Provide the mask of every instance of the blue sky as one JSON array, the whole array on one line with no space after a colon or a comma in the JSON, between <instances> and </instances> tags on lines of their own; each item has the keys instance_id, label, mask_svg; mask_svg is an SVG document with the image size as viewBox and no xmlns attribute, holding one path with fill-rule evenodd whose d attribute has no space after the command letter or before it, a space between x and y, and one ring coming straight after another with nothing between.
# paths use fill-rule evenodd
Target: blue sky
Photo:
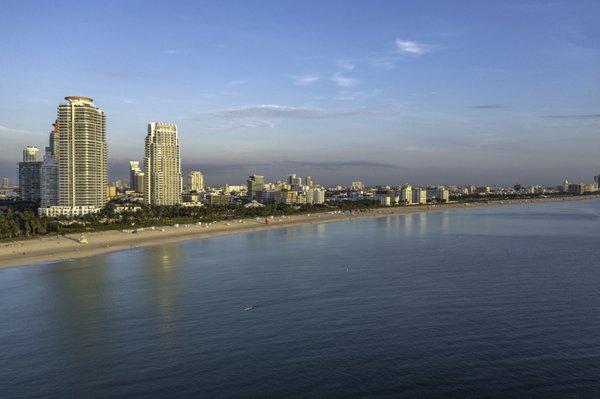
<instances>
[{"instance_id":1,"label":"blue sky","mask_svg":"<svg viewBox=\"0 0 600 399\"><path fill-rule=\"evenodd\" d=\"M273 179L293 171L326 184L363 180L368 183L463 184L557 183L563 179L590 181L600 168L600 1L242 1L230 2L170 1L3 1L0 31L0 174L14 176L21 149L29 144L43 147L58 105L66 95L88 95L106 112L112 178L125 177L128 159L141 159L147 123L154 121L176 122L179 126L184 169L203 169L209 183L239 183L250 173L262 173Z\"/></svg>"}]
</instances>

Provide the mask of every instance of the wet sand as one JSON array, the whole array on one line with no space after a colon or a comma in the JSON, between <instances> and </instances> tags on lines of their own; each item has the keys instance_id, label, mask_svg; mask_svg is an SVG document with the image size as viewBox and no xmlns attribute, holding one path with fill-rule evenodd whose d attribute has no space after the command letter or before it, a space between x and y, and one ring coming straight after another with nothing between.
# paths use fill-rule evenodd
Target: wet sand
<instances>
[{"instance_id":1,"label":"wet sand","mask_svg":"<svg viewBox=\"0 0 600 399\"><path fill-rule=\"evenodd\" d=\"M186 240L293 226L298 225L330 222L423 212L435 212L494 206L580 200L599 199L600 195L590 196L520 200L491 201L487 203L481 203L409 206L382 208L373 209L360 212L352 211L333 213L317 213L269 218L266 224L264 218L223 221L210 224L205 223L140 229L135 233L118 230L86 233L87 244L79 242L80 234L69 234L62 236L45 236L28 240L18 240L0 243L0 268L28 265L97 255L117 251Z\"/></svg>"}]
</instances>

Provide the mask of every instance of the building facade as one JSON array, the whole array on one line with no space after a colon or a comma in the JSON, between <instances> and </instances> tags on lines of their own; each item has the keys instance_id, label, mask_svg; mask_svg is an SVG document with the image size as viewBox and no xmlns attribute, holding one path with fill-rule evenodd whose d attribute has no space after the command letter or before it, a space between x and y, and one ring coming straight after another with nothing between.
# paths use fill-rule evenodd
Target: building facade
<instances>
[{"instance_id":1,"label":"building facade","mask_svg":"<svg viewBox=\"0 0 600 399\"><path fill-rule=\"evenodd\" d=\"M201 171L191 171L188 173L187 180L187 187L188 191L193 192L191 191L200 192L204 191L204 177Z\"/></svg>"},{"instance_id":2,"label":"building facade","mask_svg":"<svg viewBox=\"0 0 600 399\"><path fill-rule=\"evenodd\" d=\"M144 175L144 199L147 204L156 205L173 205L181 203L182 181L180 155L180 149L176 124L157 122L148 124L148 131L145 142Z\"/></svg>"},{"instance_id":3,"label":"building facade","mask_svg":"<svg viewBox=\"0 0 600 399\"><path fill-rule=\"evenodd\" d=\"M256 200L258 201L260 199L259 197L264 188L264 176L254 174L248 177L250 178L247 181L247 198L249 201Z\"/></svg>"},{"instance_id":4,"label":"building facade","mask_svg":"<svg viewBox=\"0 0 600 399\"><path fill-rule=\"evenodd\" d=\"M80 210L92 207L102 208L107 201L106 190L108 183L106 124L104 111L94 105L91 97L70 96L64 98L69 102L58 106L58 117L53 138L58 166L58 193L59 205L65 207L76 207Z\"/></svg>"},{"instance_id":5,"label":"building facade","mask_svg":"<svg viewBox=\"0 0 600 399\"><path fill-rule=\"evenodd\" d=\"M39 156L39 149L36 147L28 147L23 150L23 160L18 165L19 186L22 200L26 201L40 201L41 197L41 176L42 162Z\"/></svg>"},{"instance_id":6,"label":"building facade","mask_svg":"<svg viewBox=\"0 0 600 399\"><path fill-rule=\"evenodd\" d=\"M144 175L145 175L140 166L140 161L130 161L130 189L138 193L144 193Z\"/></svg>"}]
</instances>

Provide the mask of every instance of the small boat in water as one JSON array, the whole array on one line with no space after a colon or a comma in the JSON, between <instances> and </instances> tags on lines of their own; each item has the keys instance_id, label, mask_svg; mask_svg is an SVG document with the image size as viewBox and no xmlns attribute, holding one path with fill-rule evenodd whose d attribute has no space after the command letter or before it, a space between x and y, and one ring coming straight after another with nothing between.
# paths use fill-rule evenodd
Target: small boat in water
<instances>
[{"instance_id":1,"label":"small boat in water","mask_svg":"<svg viewBox=\"0 0 600 399\"><path fill-rule=\"evenodd\" d=\"M255 308L251 305L247 305L244 309L246 311L250 311L254 309Z\"/></svg>"}]
</instances>

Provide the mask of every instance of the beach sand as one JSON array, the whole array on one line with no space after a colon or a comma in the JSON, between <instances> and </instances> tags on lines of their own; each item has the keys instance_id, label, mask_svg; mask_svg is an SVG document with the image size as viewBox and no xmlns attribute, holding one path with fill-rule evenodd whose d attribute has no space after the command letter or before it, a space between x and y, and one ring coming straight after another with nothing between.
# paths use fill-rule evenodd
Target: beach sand
<instances>
[{"instance_id":1,"label":"beach sand","mask_svg":"<svg viewBox=\"0 0 600 399\"><path fill-rule=\"evenodd\" d=\"M361 212L319 213L277 217L269 218L266 224L264 218L256 219L247 219L217 222L209 225L205 223L174 226L168 226L144 229L135 233L118 230L86 233L87 244L79 243L80 234L70 234L63 236L47 236L26 240L18 240L0 243L0 268L26 265L91 256L118 251L185 240L286 227L298 225L330 222L423 212L436 212L492 206L593 199L598 199L600 196L582 196L580 197L546 198L523 200L508 200L483 203L431 205L378 208Z\"/></svg>"}]
</instances>

